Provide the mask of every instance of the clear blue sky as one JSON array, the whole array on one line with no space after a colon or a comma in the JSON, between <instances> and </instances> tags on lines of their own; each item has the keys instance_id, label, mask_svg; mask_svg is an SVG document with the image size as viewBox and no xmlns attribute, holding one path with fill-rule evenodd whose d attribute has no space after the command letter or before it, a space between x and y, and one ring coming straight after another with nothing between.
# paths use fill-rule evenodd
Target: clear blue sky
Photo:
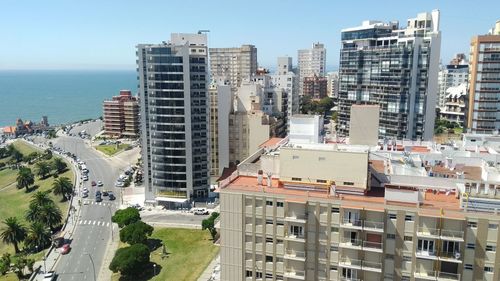
<instances>
[{"instance_id":1,"label":"clear blue sky","mask_svg":"<svg viewBox=\"0 0 500 281\"><path fill-rule=\"evenodd\" d=\"M243 1L231 0L193 1L189 0L175 1L158 0L139 1L117 0L87 0L83 1L51 0L1 0L0 5L0 69L135 69L135 45L139 43L158 43L169 38L171 32L195 32L200 29L209 29L209 47L229 47L244 44L257 45L259 66L274 67L277 56L290 55L296 60L297 50L310 47L313 42L323 42L327 48L327 65L334 67L338 66L340 29L357 26L364 20L370 19L386 21L397 20L404 24L407 18L414 17L419 12L440 9L442 38L441 57L444 62L448 62L454 53L463 52L468 53L470 39L473 35L486 33L500 17L498 0L475 1L371 1L367 0L349 1L300 1L291 0Z\"/></svg>"}]
</instances>

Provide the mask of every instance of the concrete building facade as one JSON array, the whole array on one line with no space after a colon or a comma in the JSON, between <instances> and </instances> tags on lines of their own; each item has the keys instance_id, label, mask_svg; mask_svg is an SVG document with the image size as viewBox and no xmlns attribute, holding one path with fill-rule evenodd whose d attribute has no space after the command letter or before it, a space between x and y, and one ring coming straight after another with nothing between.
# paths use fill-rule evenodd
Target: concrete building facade
<instances>
[{"instance_id":1,"label":"concrete building facade","mask_svg":"<svg viewBox=\"0 0 500 281\"><path fill-rule=\"evenodd\" d=\"M380 118L379 137L383 137L402 139L419 139L430 140L433 136L435 117L435 109L438 89L437 84L441 35L439 28L439 11L435 10L430 13L419 13L416 18L408 19L407 27L401 28L397 22L384 23L377 21L365 21L361 26L342 30L342 43L340 59L339 120L339 128L338 133L345 136L349 135L350 107L354 104L380 104Z\"/></svg>"},{"instance_id":2,"label":"concrete building facade","mask_svg":"<svg viewBox=\"0 0 500 281\"><path fill-rule=\"evenodd\" d=\"M497 21L497 27L492 30L492 34L476 36L472 38L471 45L469 72L469 91L467 121L467 128L473 133L484 133L491 134L500 130L500 109L499 105L500 97L500 33Z\"/></svg>"},{"instance_id":3,"label":"concrete building facade","mask_svg":"<svg viewBox=\"0 0 500 281\"><path fill-rule=\"evenodd\" d=\"M468 84L464 83L460 85L455 87L451 87L447 89L446 94L444 105L440 111L440 119L446 120L450 122L454 122L458 123L462 128L465 123L466 108L467 90L467 85Z\"/></svg>"},{"instance_id":4,"label":"concrete building facade","mask_svg":"<svg viewBox=\"0 0 500 281\"><path fill-rule=\"evenodd\" d=\"M114 96L111 100L105 100L103 103L103 111L104 131L105 135L118 138L122 137L135 138L139 136L140 125L139 116L139 102L136 97L133 97L131 91L127 90L121 90L118 96Z\"/></svg>"},{"instance_id":5,"label":"concrete building facade","mask_svg":"<svg viewBox=\"0 0 500 281\"><path fill-rule=\"evenodd\" d=\"M311 49L304 49L298 50L298 60L299 82L299 94L302 95L304 87L303 82L306 77L312 77L315 75L321 77L325 76L326 70L326 50L323 44L319 43L314 43Z\"/></svg>"},{"instance_id":6,"label":"concrete building facade","mask_svg":"<svg viewBox=\"0 0 500 281\"><path fill-rule=\"evenodd\" d=\"M192 198L208 196L209 183L209 110L208 83L208 56L207 39L205 34L181 34L173 33L170 41L159 44L142 44L137 46L139 90L141 106L141 121L142 157L144 165L145 191L145 199L147 204L170 204L183 203Z\"/></svg>"},{"instance_id":7,"label":"concrete building facade","mask_svg":"<svg viewBox=\"0 0 500 281\"><path fill-rule=\"evenodd\" d=\"M303 81L303 96L307 96L314 100L320 100L328 96L328 81L327 77L319 77L315 75L311 77L305 77Z\"/></svg>"},{"instance_id":8,"label":"concrete building facade","mask_svg":"<svg viewBox=\"0 0 500 281\"><path fill-rule=\"evenodd\" d=\"M439 89L438 98L438 102L437 106L441 109L445 107L447 92L448 88L452 87L456 87L463 83L468 84L468 64L453 65L449 64L451 65L442 66L439 72L438 81Z\"/></svg>"},{"instance_id":9,"label":"concrete building facade","mask_svg":"<svg viewBox=\"0 0 500 281\"><path fill-rule=\"evenodd\" d=\"M232 102L233 97L232 96L231 88L226 81L214 80L210 85L209 89L210 101L210 148L211 160L210 175L213 177L217 177L221 175L224 168L229 166L229 116L231 112Z\"/></svg>"},{"instance_id":10,"label":"concrete building facade","mask_svg":"<svg viewBox=\"0 0 500 281\"><path fill-rule=\"evenodd\" d=\"M257 48L253 45L242 45L241 47L225 48L210 48L210 73L212 77L219 77L223 76L228 78L230 84L233 89L240 86L243 80L250 79L257 72Z\"/></svg>"}]
</instances>

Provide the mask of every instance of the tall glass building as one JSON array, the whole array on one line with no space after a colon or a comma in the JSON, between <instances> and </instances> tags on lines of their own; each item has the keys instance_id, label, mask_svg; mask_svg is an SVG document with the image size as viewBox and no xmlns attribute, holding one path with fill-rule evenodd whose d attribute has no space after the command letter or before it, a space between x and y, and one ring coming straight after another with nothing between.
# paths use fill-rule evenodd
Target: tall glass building
<instances>
[{"instance_id":1,"label":"tall glass building","mask_svg":"<svg viewBox=\"0 0 500 281\"><path fill-rule=\"evenodd\" d=\"M141 123L142 157L144 165L145 185L145 199L147 204L161 204L171 206L199 197L204 197L208 195L209 182L209 169L208 124L209 120L208 99L208 58L207 39L205 34L171 34L171 41L160 44L142 44L137 46L137 56L139 88L141 107Z\"/></svg>"},{"instance_id":2,"label":"tall glass building","mask_svg":"<svg viewBox=\"0 0 500 281\"><path fill-rule=\"evenodd\" d=\"M350 107L354 104L380 104L379 138L416 139L432 140L434 126L440 51L439 11L435 10L430 13L419 13L416 18L409 19L405 28L400 28L398 22L383 23L378 21L365 21L361 26L342 30L341 35L342 44L340 54L340 68L339 73L340 79L339 98L338 133L342 136L349 136Z\"/></svg>"}]
</instances>

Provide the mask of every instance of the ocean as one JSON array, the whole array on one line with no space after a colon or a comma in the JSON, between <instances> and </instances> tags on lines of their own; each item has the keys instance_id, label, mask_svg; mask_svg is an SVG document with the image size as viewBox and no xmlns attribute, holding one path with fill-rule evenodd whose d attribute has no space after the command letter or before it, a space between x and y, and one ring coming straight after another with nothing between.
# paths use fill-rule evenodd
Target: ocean
<instances>
[{"instance_id":1,"label":"ocean","mask_svg":"<svg viewBox=\"0 0 500 281\"><path fill-rule=\"evenodd\" d=\"M0 71L0 127L14 125L17 118L39 122L44 114L48 117L49 124L62 124L102 116L102 102L118 94L120 89L130 89L135 96L137 92L137 75L135 71L79 71L47 70L19 71Z\"/></svg>"}]
</instances>

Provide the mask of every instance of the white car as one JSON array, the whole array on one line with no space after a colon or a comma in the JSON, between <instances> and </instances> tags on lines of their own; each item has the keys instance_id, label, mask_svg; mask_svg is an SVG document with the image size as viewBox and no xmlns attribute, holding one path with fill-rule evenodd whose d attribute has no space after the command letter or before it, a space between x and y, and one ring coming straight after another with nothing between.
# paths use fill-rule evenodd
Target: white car
<instances>
[{"instance_id":1,"label":"white car","mask_svg":"<svg viewBox=\"0 0 500 281\"><path fill-rule=\"evenodd\" d=\"M54 271L50 271L45 274L44 275L43 281L51 281L55 280L56 276L56 275Z\"/></svg>"},{"instance_id":2,"label":"white car","mask_svg":"<svg viewBox=\"0 0 500 281\"><path fill-rule=\"evenodd\" d=\"M118 180L115 184L116 187L124 187L124 182L119 182Z\"/></svg>"},{"instance_id":3,"label":"white car","mask_svg":"<svg viewBox=\"0 0 500 281\"><path fill-rule=\"evenodd\" d=\"M101 187L102 185L103 187L103 182L99 180L97 183L97 186Z\"/></svg>"}]
</instances>

